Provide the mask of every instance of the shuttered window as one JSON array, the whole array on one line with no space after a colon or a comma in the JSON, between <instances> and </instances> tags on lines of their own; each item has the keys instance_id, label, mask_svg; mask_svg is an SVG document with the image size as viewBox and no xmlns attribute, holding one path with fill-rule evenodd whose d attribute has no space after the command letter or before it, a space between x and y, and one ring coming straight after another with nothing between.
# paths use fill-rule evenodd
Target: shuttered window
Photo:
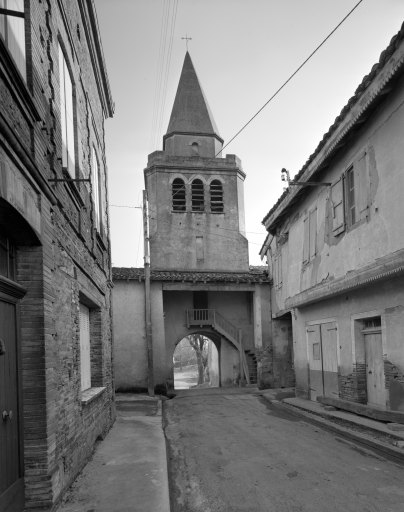
<instances>
[{"instance_id":1,"label":"shuttered window","mask_svg":"<svg viewBox=\"0 0 404 512\"><path fill-rule=\"evenodd\" d=\"M62 145L62 166L69 174L73 179L75 176L75 153L74 130L73 94L73 86L69 71L62 49L59 46L59 63L60 97L61 121Z\"/></svg>"},{"instance_id":2,"label":"shuttered window","mask_svg":"<svg viewBox=\"0 0 404 512\"><path fill-rule=\"evenodd\" d=\"M185 185L183 179L177 178L173 181L172 188L172 210L176 212L186 212L186 198Z\"/></svg>"},{"instance_id":3,"label":"shuttered window","mask_svg":"<svg viewBox=\"0 0 404 512\"><path fill-rule=\"evenodd\" d=\"M343 179L341 176L338 181L333 184L331 188L331 203L332 225L332 230L334 237L340 233L345 230L344 205L344 198Z\"/></svg>"},{"instance_id":4,"label":"shuttered window","mask_svg":"<svg viewBox=\"0 0 404 512\"><path fill-rule=\"evenodd\" d=\"M2 9L2 13L0 15L0 36L3 40L24 80L26 79L26 60L25 41L24 0L0 0L0 9Z\"/></svg>"},{"instance_id":5,"label":"shuttered window","mask_svg":"<svg viewBox=\"0 0 404 512\"><path fill-rule=\"evenodd\" d=\"M303 220L304 226L304 230L303 253L303 263L307 262L314 258L317 252L317 208L313 209L315 210L310 211L306 218Z\"/></svg>"},{"instance_id":6,"label":"shuttered window","mask_svg":"<svg viewBox=\"0 0 404 512\"><path fill-rule=\"evenodd\" d=\"M273 270L274 276L273 275L274 279L275 288L278 289L282 287L283 280L282 271L282 254L283 253L279 252L275 255L274 260L274 266Z\"/></svg>"},{"instance_id":7,"label":"shuttered window","mask_svg":"<svg viewBox=\"0 0 404 512\"><path fill-rule=\"evenodd\" d=\"M223 188L222 183L218 180L213 180L210 185L210 208L212 213L223 213L224 208L223 197Z\"/></svg>"},{"instance_id":8,"label":"shuttered window","mask_svg":"<svg viewBox=\"0 0 404 512\"><path fill-rule=\"evenodd\" d=\"M101 191L100 182L100 170L97 155L95 149L93 145L92 152L92 192L94 208L95 216L95 225L98 232L101 232L101 228L103 224L103 208Z\"/></svg>"},{"instance_id":9,"label":"shuttered window","mask_svg":"<svg viewBox=\"0 0 404 512\"><path fill-rule=\"evenodd\" d=\"M88 307L81 303L80 304L80 316L79 320L80 334L80 358L81 380L81 390L83 391L91 387L91 369L90 346L90 311Z\"/></svg>"},{"instance_id":10,"label":"shuttered window","mask_svg":"<svg viewBox=\"0 0 404 512\"><path fill-rule=\"evenodd\" d=\"M367 156L365 152L354 164L354 176L356 187L356 210L357 216L356 221L368 218L369 202L369 179L367 163Z\"/></svg>"},{"instance_id":11,"label":"shuttered window","mask_svg":"<svg viewBox=\"0 0 404 512\"><path fill-rule=\"evenodd\" d=\"M191 185L192 207L192 212L203 212L205 208L204 201L204 186L202 181L196 178Z\"/></svg>"},{"instance_id":12,"label":"shuttered window","mask_svg":"<svg viewBox=\"0 0 404 512\"><path fill-rule=\"evenodd\" d=\"M304 226L303 234L304 238L303 243L303 261L304 263L309 261L309 217L306 217L303 222Z\"/></svg>"}]
</instances>

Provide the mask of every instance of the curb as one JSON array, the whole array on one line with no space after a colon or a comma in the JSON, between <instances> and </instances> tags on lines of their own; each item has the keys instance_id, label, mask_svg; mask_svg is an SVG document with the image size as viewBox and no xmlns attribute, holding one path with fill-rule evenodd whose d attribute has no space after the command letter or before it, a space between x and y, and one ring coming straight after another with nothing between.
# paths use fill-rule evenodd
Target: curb
<instances>
[{"instance_id":1,"label":"curb","mask_svg":"<svg viewBox=\"0 0 404 512\"><path fill-rule=\"evenodd\" d=\"M269 398L262 394L259 394L264 400L273 405L282 409L295 412L295 413L304 417L311 422L333 433L340 435L345 438L360 444L372 450L398 464L404 465L404 451L401 449L377 440L369 435L354 431L346 427L337 424L314 413L308 412L303 409L293 405L284 403L280 401Z\"/></svg>"}]
</instances>

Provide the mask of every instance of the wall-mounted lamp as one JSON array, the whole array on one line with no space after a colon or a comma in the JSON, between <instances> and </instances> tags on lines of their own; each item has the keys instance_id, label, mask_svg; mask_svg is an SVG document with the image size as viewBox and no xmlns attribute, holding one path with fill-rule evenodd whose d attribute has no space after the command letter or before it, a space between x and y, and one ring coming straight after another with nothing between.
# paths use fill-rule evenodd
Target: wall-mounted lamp
<instances>
[{"instance_id":1,"label":"wall-mounted lamp","mask_svg":"<svg viewBox=\"0 0 404 512\"><path fill-rule=\"evenodd\" d=\"M303 186L301 187L308 186L330 186L333 184L330 182L319 182L307 181L303 182L297 181L293 181L290 179L290 175L289 171L284 168L282 168L281 173L281 180L285 182L287 182L288 186Z\"/></svg>"}]
</instances>

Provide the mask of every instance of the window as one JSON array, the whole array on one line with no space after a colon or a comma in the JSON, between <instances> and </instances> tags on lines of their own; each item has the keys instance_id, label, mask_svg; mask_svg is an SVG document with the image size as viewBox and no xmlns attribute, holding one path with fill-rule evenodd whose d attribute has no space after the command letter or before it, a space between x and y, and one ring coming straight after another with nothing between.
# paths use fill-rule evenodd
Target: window
<instances>
[{"instance_id":1,"label":"window","mask_svg":"<svg viewBox=\"0 0 404 512\"><path fill-rule=\"evenodd\" d=\"M311 260L315 257L317 250L317 208L316 208L310 212L304 220L304 234L303 257L303 262L307 262Z\"/></svg>"},{"instance_id":2,"label":"window","mask_svg":"<svg viewBox=\"0 0 404 512\"><path fill-rule=\"evenodd\" d=\"M192 153L195 155L199 155L199 146L198 142L192 142L191 145Z\"/></svg>"},{"instance_id":3,"label":"window","mask_svg":"<svg viewBox=\"0 0 404 512\"><path fill-rule=\"evenodd\" d=\"M183 179L177 178L173 181L172 188L172 210L176 212L186 212L186 202L185 185Z\"/></svg>"},{"instance_id":4,"label":"window","mask_svg":"<svg viewBox=\"0 0 404 512\"><path fill-rule=\"evenodd\" d=\"M353 225L355 222L355 188L354 171L352 166L346 172L345 178L346 180L346 211L347 221L348 225Z\"/></svg>"},{"instance_id":5,"label":"window","mask_svg":"<svg viewBox=\"0 0 404 512\"><path fill-rule=\"evenodd\" d=\"M24 11L24 0L0 0L0 36L8 49L18 69L25 80L26 80L26 68L25 45L25 34Z\"/></svg>"},{"instance_id":6,"label":"window","mask_svg":"<svg viewBox=\"0 0 404 512\"><path fill-rule=\"evenodd\" d=\"M74 122L73 101L73 88L70 73L62 50L59 46L59 66L60 88L61 127L62 135L62 166L69 174L73 179L75 176Z\"/></svg>"},{"instance_id":7,"label":"window","mask_svg":"<svg viewBox=\"0 0 404 512\"><path fill-rule=\"evenodd\" d=\"M90 311L88 307L81 303L80 304L80 315L79 319L80 333L80 361L81 383L81 390L84 391L91 387L91 368L90 345Z\"/></svg>"},{"instance_id":8,"label":"window","mask_svg":"<svg viewBox=\"0 0 404 512\"><path fill-rule=\"evenodd\" d=\"M204 246L203 237L201 236L197 236L196 239L196 260L200 262L204 261Z\"/></svg>"},{"instance_id":9,"label":"window","mask_svg":"<svg viewBox=\"0 0 404 512\"><path fill-rule=\"evenodd\" d=\"M224 209L223 200L223 190L222 183L218 180L213 180L210 185L210 208L212 213L222 213Z\"/></svg>"},{"instance_id":10,"label":"window","mask_svg":"<svg viewBox=\"0 0 404 512\"><path fill-rule=\"evenodd\" d=\"M93 145L92 152L92 193L94 206L95 218L95 225L98 232L101 232L101 228L103 223L103 212L102 195L100 189L101 180L100 179L100 170L97 155Z\"/></svg>"},{"instance_id":11,"label":"window","mask_svg":"<svg viewBox=\"0 0 404 512\"><path fill-rule=\"evenodd\" d=\"M274 255L273 264L273 277L275 289L280 289L282 286L283 281L282 270L282 254L280 250L279 251L279 252Z\"/></svg>"},{"instance_id":12,"label":"window","mask_svg":"<svg viewBox=\"0 0 404 512\"><path fill-rule=\"evenodd\" d=\"M204 187L203 182L199 179L195 179L192 183L191 187L192 203L192 212L204 212Z\"/></svg>"},{"instance_id":13,"label":"window","mask_svg":"<svg viewBox=\"0 0 404 512\"><path fill-rule=\"evenodd\" d=\"M12 280L15 280L15 248L8 238L3 236L0 233L0 275Z\"/></svg>"},{"instance_id":14,"label":"window","mask_svg":"<svg viewBox=\"0 0 404 512\"><path fill-rule=\"evenodd\" d=\"M332 184L330 196L331 201L332 229L333 235L335 236L344 231L347 226L349 228L364 219L367 219L369 210L369 179L367 165L366 153L363 153L344 173L336 182Z\"/></svg>"}]
</instances>

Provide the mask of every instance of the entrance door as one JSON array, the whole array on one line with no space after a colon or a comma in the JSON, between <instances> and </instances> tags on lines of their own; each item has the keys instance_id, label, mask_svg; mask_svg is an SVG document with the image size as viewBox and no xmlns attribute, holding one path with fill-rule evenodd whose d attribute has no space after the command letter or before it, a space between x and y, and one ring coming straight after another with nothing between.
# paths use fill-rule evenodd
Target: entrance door
<instances>
[{"instance_id":1,"label":"entrance door","mask_svg":"<svg viewBox=\"0 0 404 512\"><path fill-rule=\"evenodd\" d=\"M338 397L338 374L337 351L337 329L335 321L327 323L309 326L307 330L308 336L309 366L310 390L310 399L314 401L320 396L324 396Z\"/></svg>"},{"instance_id":2,"label":"entrance door","mask_svg":"<svg viewBox=\"0 0 404 512\"><path fill-rule=\"evenodd\" d=\"M16 314L16 304L0 298L0 511L19 512L24 509L24 491L22 469L20 437L19 420L18 375L18 360Z\"/></svg>"},{"instance_id":3,"label":"entrance door","mask_svg":"<svg viewBox=\"0 0 404 512\"><path fill-rule=\"evenodd\" d=\"M368 404L378 407L385 407L386 403L385 392L383 354L381 329L366 329L362 331L364 335L365 345L366 380L367 382L367 398Z\"/></svg>"}]
</instances>

